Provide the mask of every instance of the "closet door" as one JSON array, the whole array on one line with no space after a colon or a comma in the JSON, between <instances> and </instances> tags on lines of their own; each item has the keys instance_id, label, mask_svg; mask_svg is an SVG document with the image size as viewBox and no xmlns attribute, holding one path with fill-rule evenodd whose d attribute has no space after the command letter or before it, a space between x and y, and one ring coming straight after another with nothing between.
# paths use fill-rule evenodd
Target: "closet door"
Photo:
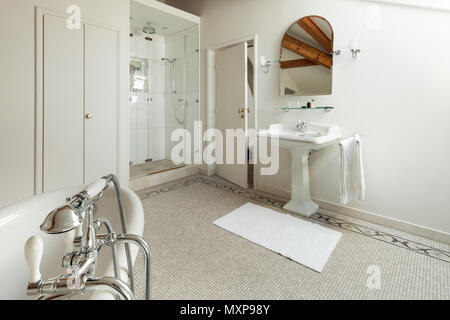
<instances>
[{"instance_id":1,"label":"closet door","mask_svg":"<svg viewBox=\"0 0 450 320\"><path fill-rule=\"evenodd\" d=\"M83 180L83 59L83 30L69 30L66 26L66 19L52 15L46 14L41 17L43 25L42 40L42 69L43 95L40 100L42 104L42 128L38 125L38 130L42 129L42 191L47 192L55 189L82 184Z\"/></svg>"},{"instance_id":2,"label":"closet door","mask_svg":"<svg viewBox=\"0 0 450 320\"><path fill-rule=\"evenodd\" d=\"M118 41L118 31L93 25L85 24L85 184L111 173L117 174L118 152Z\"/></svg>"}]
</instances>

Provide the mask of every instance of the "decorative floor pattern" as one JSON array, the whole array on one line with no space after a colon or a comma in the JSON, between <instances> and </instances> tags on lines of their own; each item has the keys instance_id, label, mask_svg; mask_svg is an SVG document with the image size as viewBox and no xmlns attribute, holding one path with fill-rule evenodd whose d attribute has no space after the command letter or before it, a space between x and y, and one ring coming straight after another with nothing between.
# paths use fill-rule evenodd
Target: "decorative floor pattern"
<instances>
[{"instance_id":1,"label":"decorative floor pattern","mask_svg":"<svg viewBox=\"0 0 450 320\"><path fill-rule=\"evenodd\" d=\"M150 245L152 252L152 299L231 299L247 300L286 299L334 299L338 300L369 299L450 299L450 265L448 257L450 246L383 226L376 225L350 217L322 211L311 218L297 217L342 232L342 237L323 270L319 273L263 247L246 240L216 226L213 222L248 202L252 202L285 214L282 209L285 199L273 195L240 188L220 178L197 175L139 191L145 213L144 238ZM141 254L135 264L137 296L143 298L143 264ZM373 289L368 285L373 267L377 267L380 273L379 288Z\"/></svg>"},{"instance_id":2,"label":"decorative floor pattern","mask_svg":"<svg viewBox=\"0 0 450 320\"><path fill-rule=\"evenodd\" d=\"M449 263L450 263L450 252L431 247L426 245L378 230L373 229L365 226L353 223L327 215L320 212L311 216L311 219L343 229L345 229L389 244ZM233 193L247 199L275 207L281 208L286 204L286 200L252 190L246 190L217 177L209 177L201 175L197 175L180 181L175 182L171 185L153 190L143 190L138 193L139 197L143 200L187 186L197 183L202 183L215 188Z\"/></svg>"}]
</instances>

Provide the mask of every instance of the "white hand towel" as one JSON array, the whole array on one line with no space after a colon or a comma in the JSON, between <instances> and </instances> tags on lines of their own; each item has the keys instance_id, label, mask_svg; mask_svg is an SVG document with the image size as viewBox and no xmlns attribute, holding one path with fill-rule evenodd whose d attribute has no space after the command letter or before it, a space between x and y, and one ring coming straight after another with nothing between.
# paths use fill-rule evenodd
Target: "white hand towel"
<instances>
[{"instance_id":1,"label":"white hand towel","mask_svg":"<svg viewBox=\"0 0 450 320\"><path fill-rule=\"evenodd\" d=\"M360 135L356 133L353 137L344 140L340 142L340 166L341 170L340 177L340 200L342 204L347 204L352 201L359 200L361 201L365 199L365 189L366 191L363 165L361 139Z\"/></svg>"}]
</instances>

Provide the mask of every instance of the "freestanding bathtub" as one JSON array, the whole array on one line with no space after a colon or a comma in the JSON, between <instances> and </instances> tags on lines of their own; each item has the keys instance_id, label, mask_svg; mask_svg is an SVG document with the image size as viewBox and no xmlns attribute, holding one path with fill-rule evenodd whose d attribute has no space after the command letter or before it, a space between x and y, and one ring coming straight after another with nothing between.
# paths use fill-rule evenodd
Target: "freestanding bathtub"
<instances>
[{"instance_id":1,"label":"freestanding bathtub","mask_svg":"<svg viewBox=\"0 0 450 320\"><path fill-rule=\"evenodd\" d=\"M44 243L44 251L40 270L43 278L49 278L65 274L61 264L65 249L63 235L49 235L41 231L39 227L49 212L64 203L66 197L76 194L81 191L83 187L73 187L37 196L31 199L20 202L0 210L0 300L15 300L34 299L38 297L27 297L25 294L30 272L24 257L24 245L27 239L33 235L40 236ZM133 191L122 187L122 194L125 208L127 229L127 233L142 236L144 227L144 214L141 201ZM95 217L106 217L112 225L115 232L122 233L119 211L114 189L110 187L104 193L103 197L96 204ZM96 276L114 276L112 261L111 249L107 247L101 250L98 259ZM126 272L127 268L125 249L123 245L118 245L117 250L117 259L120 267L121 279L126 282L127 278ZM70 299L114 299L113 294L103 291L92 291L78 297L73 297ZM138 252L138 248L130 244L133 264Z\"/></svg>"}]
</instances>

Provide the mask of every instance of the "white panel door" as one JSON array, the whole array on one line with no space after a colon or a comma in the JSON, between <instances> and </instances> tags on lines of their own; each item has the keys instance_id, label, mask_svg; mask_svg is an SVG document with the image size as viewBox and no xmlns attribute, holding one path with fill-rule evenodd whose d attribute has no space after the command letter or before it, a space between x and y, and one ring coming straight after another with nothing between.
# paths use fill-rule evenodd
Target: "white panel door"
<instances>
[{"instance_id":1,"label":"white panel door","mask_svg":"<svg viewBox=\"0 0 450 320\"><path fill-rule=\"evenodd\" d=\"M85 184L111 173L118 174L117 170L118 144L118 31L97 26L86 24L85 27Z\"/></svg>"},{"instance_id":2,"label":"white panel door","mask_svg":"<svg viewBox=\"0 0 450 320\"><path fill-rule=\"evenodd\" d=\"M83 184L83 54L83 35L82 30L69 30L66 26L66 19L46 14L43 18L43 122L42 132L43 136L43 157L42 188L44 193L55 189Z\"/></svg>"},{"instance_id":3,"label":"white panel door","mask_svg":"<svg viewBox=\"0 0 450 320\"><path fill-rule=\"evenodd\" d=\"M248 117L247 112L239 112L239 110L248 110L247 99L247 43L243 42L235 46L219 50L216 55L216 125L217 129L221 130L224 137L226 136L226 129L248 129L246 124ZM215 166L218 175L244 188L248 187L248 164L219 164ZM235 161L238 153L236 148L238 144L235 140ZM225 163L226 157L225 149L223 153ZM246 145L244 150L239 150L246 153ZM224 150L226 144L224 140Z\"/></svg>"}]
</instances>

